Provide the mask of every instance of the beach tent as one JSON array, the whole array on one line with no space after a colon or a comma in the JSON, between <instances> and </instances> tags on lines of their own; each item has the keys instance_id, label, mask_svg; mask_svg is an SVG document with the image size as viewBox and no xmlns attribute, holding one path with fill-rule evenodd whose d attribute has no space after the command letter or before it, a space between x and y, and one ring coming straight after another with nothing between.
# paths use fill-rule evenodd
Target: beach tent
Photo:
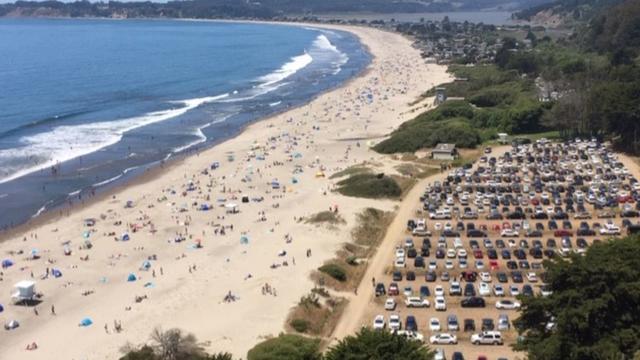
<instances>
[{"instance_id":1,"label":"beach tent","mask_svg":"<svg viewBox=\"0 0 640 360\"><path fill-rule=\"evenodd\" d=\"M242 235L240 238L240 243L243 244L248 244L249 242L249 237L245 235Z\"/></svg>"},{"instance_id":2,"label":"beach tent","mask_svg":"<svg viewBox=\"0 0 640 360\"><path fill-rule=\"evenodd\" d=\"M136 281L137 279L136 275L132 273L130 273L127 278L127 281L130 282Z\"/></svg>"},{"instance_id":3,"label":"beach tent","mask_svg":"<svg viewBox=\"0 0 640 360\"><path fill-rule=\"evenodd\" d=\"M200 210L203 211L207 211L211 209L211 206L208 204L201 204L200 206Z\"/></svg>"},{"instance_id":4,"label":"beach tent","mask_svg":"<svg viewBox=\"0 0 640 360\"><path fill-rule=\"evenodd\" d=\"M12 320L8 322L4 325L5 330L12 330L17 328L20 326L18 321L14 320Z\"/></svg>"},{"instance_id":5,"label":"beach tent","mask_svg":"<svg viewBox=\"0 0 640 360\"><path fill-rule=\"evenodd\" d=\"M302 158L302 154L298 152L297 152L293 154L294 158Z\"/></svg>"},{"instance_id":6,"label":"beach tent","mask_svg":"<svg viewBox=\"0 0 640 360\"><path fill-rule=\"evenodd\" d=\"M271 185L272 189L279 189L280 187L280 186L279 182L274 180L274 181L271 182Z\"/></svg>"},{"instance_id":7,"label":"beach tent","mask_svg":"<svg viewBox=\"0 0 640 360\"><path fill-rule=\"evenodd\" d=\"M133 201L129 200L126 203L125 208L132 208L133 206Z\"/></svg>"},{"instance_id":8,"label":"beach tent","mask_svg":"<svg viewBox=\"0 0 640 360\"><path fill-rule=\"evenodd\" d=\"M30 280L24 280L19 282L14 285L15 292L12 294L12 298L16 303L21 302L27 300L32 300L35 296L35 282Z\"/></svg>"},{"instance_id":9,"label":"beach tent","mask_svg":"<svg viewBox=\"0 0 640 360\"><path fill-rule=\"evenodd\" d=\"M62 276L62 272L58 269L52 269L51 274L56 278L58 278Z\"/></svg>"},{"instance_id":10,"label":"beach tent","mask_svg":"<svg viewBox=\"0 0 640 360\"><path fill-rule=\"evenodd\" d=\"M151 263L147 260L145 260L142 264L141 268L139 269L144 270L149 270L151 266Z\"/></svg>"},{"instance_id":11,"label":"beach tent","mask_svg":"<svg viewBox=\"0 0 640 360\"><path fill-rule=\"evenodd\" d=\"M85 226L90 227L94 226L96 222L96 219L90 218L88 218L83 220Z\"/></svg>"},{"instance_id":12,"label":"beach tent","mask_svg":"<svg viewBox=\"0 0 640 360\"><path fill-rule=\"evenodd\" d=\"M90 232L88 231L84 231L83 233L83 237L86 239L90 237Z\"/></svg>"},{"instance_id":13,"label":"beach tent","mask_svg":"<svg viewBox=\"0 0 640 360\"><path fill-rule=\"evenodd\" d=\"M31 252L31 258L34 259L39 259L40 255L39 257L39 250L37 249L32 249Z\"/></svg>"},{"instance_id":14,"label":"beach tent","mask_svg":"<svg viewBox=\"0 0 640 360\"><path fill-rule=\"evenodd\" d=\"M89 326L93 324L93 322L90 317L86 317L81 320L79 325L85 327Z\"/></svg>"},{"instance_id":15,"label":"beach tent","mask_svg":"<svg viewBox=\"0 0 640 360\"><path fill-rule=\"evenodd\" d=\"M3 312L4 310L4 308L2 304L0 304L0 312Z\"/></svg>"},{"instance_id":16,"label":"beach tent","mask_svg":"<svg viewBox=\"0 0 640 360\"><path fill-rule=\"evenodd\" d=\"M1 264L3 269L4 267L5 269L14 265L14 262L10 259L4 259Z\"/></svg>"},{"instance_id":17,"label":"beach tent","mask_svg":"<svg viewBox=\"0 0 640 360\"><path fill-rule=\"evenodd\" d=\"M121 237L121 240L124 241L129 241L130 239L130 237L128 233L123 233Z\"/></svg>"},{"instance_id":18,"label":"beach tent","mask_svg":"<svg viewBox=\"0 0 640 360\"><path fill-rule=\"evenodd\" d=\"M298 182L298 179L295 177L292 178L292 183L295 184L299 183Z\"/></svg>"},{"instance_id":19,"label":"beach tent","mask_svg":"<svg viewBox=\"0 0 640 360\"><path fill-rule=\"evenodd\" d=\"M214 161L210 167L212 171L213 170L217 169L220 165L220 163L216 161L215 163Z\"/></svg>"}]
</instances>

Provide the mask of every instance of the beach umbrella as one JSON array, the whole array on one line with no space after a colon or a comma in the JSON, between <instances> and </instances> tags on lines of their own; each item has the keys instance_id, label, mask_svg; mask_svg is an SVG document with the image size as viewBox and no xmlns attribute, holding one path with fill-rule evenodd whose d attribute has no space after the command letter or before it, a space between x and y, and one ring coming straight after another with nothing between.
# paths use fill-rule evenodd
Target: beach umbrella
<instances>
[{"instance_id":1,"label":"beach umbrella","mask_svg":"<svg viewBox=\"0 0 640 360\"><path fill-rule=\"evenodd\" d=\"M8 259L4 259L1 264L3 268L7 268L14 265L14 262L12 260Z\"/></svg>"},{"instance_id":2,"label":"beach umbrella","mask_svg":"<svg viewBox=\"0 0 640 360\"><path fill-rule=\"evenodd\" d=\"M136 275L132 273L130 273L127 278L127 281L130 282L136 281L137 279Z\"/></svg>"},{"instance_id":3,"label":"beach umbrella","mask_svg":"<svg viewBox=\"0 0 640 360\"><path fill-rule=\"evenodd\" d=\"M93 321L88 317L84 318L80 321L80 326L84 326L83 327L89 326L93 324Z\"/></svg>"}]
</instances>

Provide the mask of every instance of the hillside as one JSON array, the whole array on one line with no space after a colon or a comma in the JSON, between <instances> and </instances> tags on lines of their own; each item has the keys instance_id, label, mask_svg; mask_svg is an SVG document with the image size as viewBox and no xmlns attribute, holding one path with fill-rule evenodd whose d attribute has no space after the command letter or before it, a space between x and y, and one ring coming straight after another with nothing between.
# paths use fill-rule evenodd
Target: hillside
<instances>
[{"instance_id":1,"label":"hillside","mask_svg":"<svg viewBox=\"0 0 640 360\"><path fill-rule=\"evenodd\" d=\"M547 0L464 0L460 1L446 0L402 0L398 1L378 0L274 0L252 1L222 0L192 0L188 1L170 1L166 3L144 2L121 2L115 1L94 3L87 1L66 2L52 1L37 2L33 1L18 1L14 3L0 5L0 16L11 17L95 17L118 18L144 18L155 17L178 18L250 18L269 19L285 16L336 13L410 13L460 11L474 11L494 9L517 10L542 3Z\"/></svg>"}]
</instances>

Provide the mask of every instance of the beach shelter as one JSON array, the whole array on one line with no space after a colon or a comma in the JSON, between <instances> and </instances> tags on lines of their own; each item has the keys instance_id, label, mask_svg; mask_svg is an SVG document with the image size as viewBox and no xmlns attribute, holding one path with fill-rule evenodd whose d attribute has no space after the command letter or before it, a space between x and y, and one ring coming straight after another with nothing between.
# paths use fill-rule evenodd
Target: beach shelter
<instances>
[{"instance_id":1,"label":"beach shelter","mask_svg":"<svg viewBox=\"0 0 640 360\"><path fill-rule=\"evenodd\" d=\"M211 206L210 205L205 203L206 204L201 204L200 206L200 210L203 211L207 211L211 209Z\"/></svg>"},{"instance_id":2,"label":"beach shelter","mask_svg":"<svg viewBox=\"0 0 640 360\"><path fill-rule=\"evenodd\" d=\"M130 239L130 237L128 233L123 233L121 237L121 240L124 241L129 241Z\"/></svg>"},{"instance_id":3,"label":"beach shelter","mask_svg":"<svg viewBox=\"0 0 640 360\"><path fill-rule=\"evenodd\" d=\"M14 262L10 259L4 259L1 264L3 269L5 269L14 265Z\"/></svg>"},{"instance_id":4,"label":"beach shelter","mask_svg":"<svg viewBox=\"0 0 640 360\"><path fill-rule=\"evenodd\" d=\"M143 270L149 270L151 266L151 265L150 261L146 260L142 263L142 264L140 269Z\"/></svg>"},{"instance_id":5,"label":"beach shelter","mask_svg":"<svg viewBox=\"0 0 640 360\"><path fill-rule=\"evenodd\" d=\"M39 250L37 249L32 249L31 252L31 258L34 259L38 259L40 257L39 254Z\"/></svg>"},{"instance_id":6,"label":"beach shelter","mask_svg":"<svg viewBox=\"0 0 640 360\"><path fill-rule=\"evenodd\" d=\"M93 323L92 319L88 317L86 317L81 320L79 325L85 327L92 325Z\"/></svg>"},{"instance_id":7,"label":"beach shelter","mask_svg":"<svg viewBox=\"0 0 640 360\"><path fill-rule=\"evenodd\" d=\"M12 330L17 328L20 326L18 321L14 320L12 320L8 322L4 325L5 330Z\"/></svg>"},{"instance_id":8,"label":"beach shelter","mask_svg":"<svg viewBox=\"0 0 640 360\"><path fill-rule=\"evenodd\" d=\"M127 278L127 281L130 282L136 281L137 279L136 275L132 273L130 273Z\"/></svg>"},{"instance_id":9,"label":"beach shelter","mask_svg":"<svg viewBox=\"0 0 640 360\"><path fill-rule=\"evenodd\" d=\"M249 237L245 235L242 235L240 238L240 243L243 244L248 244L249 242Z\"/></svg>"},{"instance_id":10,"label":"beach shelter","mask_svg":"<svg viewBox=\"0 0 640 360\"><path fill-rule=\"evenodd\" d=\"M294 158L302 158L302 154L299 152L297 152L293 154Z\"/></svg>"},{"instance_id":11,"label":"beach shelter","mask_svg":"<svg viewBox=\"0 0 640 360\"><path fill-rule=\"evenodd\" d=\"M51 274L56 278L58 278L62 276L62 272L58 269L52 269Z\"/></svg>"},{"instance_id":12,"label":"beach shelter","mask_svg":"<svg viewBox=\"0 0 640 360\"><path fill-rule=\"evenodd\" d=\"M217 169L220 165L220 163L216 161L217 162L213 162L210 167L212 169L210 170L214 170Z\"/></svg>"},{"instance_id":13,"label":"beach shelter","mask_svg":"<svg viewBox=\"0 0 640 360\"><path fill-rule=\"evenodd\" d=\"M3 312L4 310L4 308L2 304L0 304L0 312Z\"/></svg>"},{"instance_id":14,"label":"beach shelter","mask_svg":"<svg viewBox=\"0 0 640 360\"><path fill-rule=\"evenodd\" d=\"M132 208L133 206L133 202L132 200L128 200L125 205L125 208Z\"/></svg>"},{"instance_id":15,"label":"beach shelter","mask_svg":"<svg viewBox=\"0 0 640 360\"><path fill-rule=\"evenodd\" d=\"M299 183L298 182L298 179L295 177L292 178L292 183L295 184Z\"/></svg>"},{"instance_id":16,"label":"beach shelter","mask_svg":"<svg viewBox=\"0 0 640 360\"><path fill-rule=\"evenodd\" d=\"M30 280L24 280L19 282L14 285L15 292L12 295L12 299L17 303L28 300L32 300L35 296L35 282Z\"/></svg>"},{"instance_id":17,"label":"beach shelter","mask_svg":"<svg viewBox=\"0 0 640 360\"><path fill-rule=\"evenodd\" d=\"M279 182L274 180L274 181L271 182L271 185L272 189L278 189L280 188L280 184Z\"/></svg>"}]
</instances>

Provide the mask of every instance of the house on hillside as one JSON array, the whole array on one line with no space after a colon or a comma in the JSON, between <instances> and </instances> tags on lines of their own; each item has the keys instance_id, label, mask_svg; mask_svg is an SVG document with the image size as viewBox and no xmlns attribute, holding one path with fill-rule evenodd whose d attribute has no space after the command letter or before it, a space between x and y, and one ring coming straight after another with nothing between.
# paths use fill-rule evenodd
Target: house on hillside
<instances>
[{"instance_id":1,"label":"house on hillside","mask_svg":"<svg viewBox=\"0 0 640 360\"><path fill-rule=\"evenodd\" d=\"M435 160L455 160L458 156L458 152L456 148L455 144L442 143L436 145L436 147L432 150L431 154L431 158Z\"/></svg>"}]
</instances>

